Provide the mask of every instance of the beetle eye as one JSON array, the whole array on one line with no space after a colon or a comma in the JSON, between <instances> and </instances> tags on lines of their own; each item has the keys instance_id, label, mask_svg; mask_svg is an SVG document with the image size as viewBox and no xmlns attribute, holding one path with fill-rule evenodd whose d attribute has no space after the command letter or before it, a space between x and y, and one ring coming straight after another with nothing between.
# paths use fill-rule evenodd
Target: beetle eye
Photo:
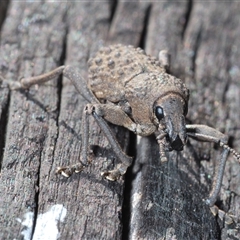
<instances>
[{"instance_id":1,"label":"beetle eye","mask_svg":"<svg viewBox=\"0 0 240 240\"><path fill-rule=\"evenodd\" d=\"M155 114L159 121L164 117L164 113L162 107L158 106L155 108Z\"/></svg>"}]
</instances>

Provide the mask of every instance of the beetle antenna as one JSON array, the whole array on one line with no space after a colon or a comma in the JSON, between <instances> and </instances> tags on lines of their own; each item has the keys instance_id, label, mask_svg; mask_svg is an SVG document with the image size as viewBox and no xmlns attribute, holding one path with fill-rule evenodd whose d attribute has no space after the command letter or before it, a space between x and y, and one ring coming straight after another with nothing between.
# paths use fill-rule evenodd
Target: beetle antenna
<instances>
[{"instance_id":1,"label":"beetle antenna","mask_svg":"<svg viewBox=\"0 0 240 240\"><path fill-rule=\"evenodd\" d=\"M224 144L224 143L220 141L219 145L225 149L229 150L229 152L231 152L235 158L236 157L239 161L240 157L240 153L239 153L232 148L231 148L226 144Z\"/></svg>"},{"instance_id":2,"label":"beetle antenna","mask_svg":"<svg viewBox=\"0 0 240 240\"><path fill-rule=\"evenodd\" d=\"M166 156L165 147L166 137L165 139L166 133L164 132L160 134L159 134L156 139L157 139L157 141L159 145L160 150L159 152L160 156L160 160L163 164L163 162L167 162L168 160Z\"/></svg>"}]
</instances>

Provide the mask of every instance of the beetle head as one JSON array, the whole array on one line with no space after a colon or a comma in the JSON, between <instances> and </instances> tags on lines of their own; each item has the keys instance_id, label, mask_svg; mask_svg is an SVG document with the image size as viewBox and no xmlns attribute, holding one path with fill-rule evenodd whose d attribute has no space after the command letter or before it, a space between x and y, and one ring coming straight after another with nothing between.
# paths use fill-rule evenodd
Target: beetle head
<instances>
[{"instance_id":1,"label":"beetle head","mask_svg":"<svg viewBox=\"0 0 240 240\"><path fill-rule=\"evenodd\" d=\"M185 122L185 116L187 113L187 103L179 94L175 93L168 93L157 100L154 105L154 113L157 120L158 128L166 133L166 139L169 144L169 150L174 150L179 151L183 150L183 146L186 144L187 136Z\"/></svg>"}]
</instances>

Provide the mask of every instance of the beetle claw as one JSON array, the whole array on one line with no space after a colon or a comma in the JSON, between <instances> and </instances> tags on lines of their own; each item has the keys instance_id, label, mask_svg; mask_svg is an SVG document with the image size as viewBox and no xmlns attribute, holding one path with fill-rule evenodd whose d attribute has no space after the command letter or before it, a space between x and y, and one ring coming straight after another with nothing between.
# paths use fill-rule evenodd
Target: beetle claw
<instances>
[{"instance_id":1,"label":"beetle claw","mask_svg":"<svg viewBox=\"0 0 240 240\"><path fill-rule=\"evenodd\" d=\"M84 168L84 166L80 163L70 166L68 166L58 167L56 171L56 174L60 174L63 175L63 176L68 178L69 177L75 172L76 173L81 172Z\"/></svg>"},{"instance_id":2,"label":"beetle claw","mask_svg":"<svg viewBox=\"0 0 240 240\"><path fill-rule=\"evenodd\" d=\"M100 173L102 174L100 175L107 179L111 181L115 181L117 180L126 173L127 169L129 165L122 164L118 164L117 168L113 170Z\"/></svg>"},{"instance_id":3,"label":"beetle claw","mask_svg":"<svg viewBox=\"0 0 240 240\"><path fill-rule=\"evenodd\" d=\"M117 169L113 170L100 173L102 174L100 175L107 179L111 181L115 181L118 180L121 175L120 171Z\"/></svg>"}]
</instances>

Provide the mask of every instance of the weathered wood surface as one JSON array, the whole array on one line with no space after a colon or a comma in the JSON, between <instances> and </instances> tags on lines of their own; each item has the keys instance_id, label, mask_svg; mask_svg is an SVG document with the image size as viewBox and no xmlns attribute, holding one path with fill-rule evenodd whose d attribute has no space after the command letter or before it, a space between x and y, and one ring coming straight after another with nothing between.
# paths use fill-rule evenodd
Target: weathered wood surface
<instances>
[{"instance_id":1,"label":"weathered wood surface","mask_svg":"<svg viewBox=\"0 0 240 240\"><path fill-rule=\"evenodd\" d=\"M233 137L231 144L239 151L239 108L240 104L239 97L240 92L239 71L240 58L239 45L239 13L240 7L239 3L218 3L214 1L204 2L189 2L154 3L150 16L145 48L147 52L157 56L158 49L169 49L172 57L172 72L183 79L190 88L190 100L188 118L191 123L200 123L215 127ZM139 145L137 156L140 165L135 167L135 173L140 168L141 172L136 175L132 197L131 239L137 239L141 237L148 239L160 239L165 233L167 239L190 239L240 239L239 230L234 229L237 225L228 226L223 223L214 221L213 217L202 200L207 197L210 189L215 164L220 157L220 149L214 150L212 144L204 143L196 143L192 139L182 154L170 154L170 160L164 167L158 164L157 146L152 146L152 139L141 139ZM226 168L221 195L217 204L224 210L238 217L240 200L239 195L239 164L231 155Z\"/></svg>"},{"instance_id":2,"label":"weathered wood surface","mask_svg":"<svg viewBox=\"0 0 240 240\"><path fill-rule=\"evenodd\" d=\"M55 175L56 166L77 162L80 154L81 138L80 130L82 110L86 102L76 91L67 79L58 79L40 86L34 86L28 91L9 91L4 85L0 90L0 158L1 164L0 187L0 239L93 239L235 239L240 238L237 224L228 225L213 216L209 209L202 201L209 193L215 162L219 159L220 149L214 149L212 145L191 141L181 154L171 153L167 164L163 165L159 163L158 147L154 138L146 138L138 139L136 151L134 140L129 141L129 133L122 128L113 127L123 148L137 155L132 175L128 173L126 181L110 182L101 178L100 172L107 168L111 169L117 161L107 141L94 121L91 122L91 144L95 146L92 153L93 164L81 174L76 174L68 179ZM220 3L212 1L202 3L187 1L145 2L146 3L113 1L64 3L35 3L11 1L8 7L8 13L1 31L0 72L4 78L16 80L23 76L37 75L62 64L69 64L79 67L83 76L87 79L87 60L101 46L116 42L144 47L147 53L157 56L159 50L168 49L172 56L172 72L186 82L191 92L188 118L190 122L207 124L221 130L231 136L231 145L239 152L240 136L239 85L240 69L240 22L239 17L240 5L236 2ZM239 164L231 155L228 161L218 206L236 216L240 214Z\"/></svg>"}]
</instances>

